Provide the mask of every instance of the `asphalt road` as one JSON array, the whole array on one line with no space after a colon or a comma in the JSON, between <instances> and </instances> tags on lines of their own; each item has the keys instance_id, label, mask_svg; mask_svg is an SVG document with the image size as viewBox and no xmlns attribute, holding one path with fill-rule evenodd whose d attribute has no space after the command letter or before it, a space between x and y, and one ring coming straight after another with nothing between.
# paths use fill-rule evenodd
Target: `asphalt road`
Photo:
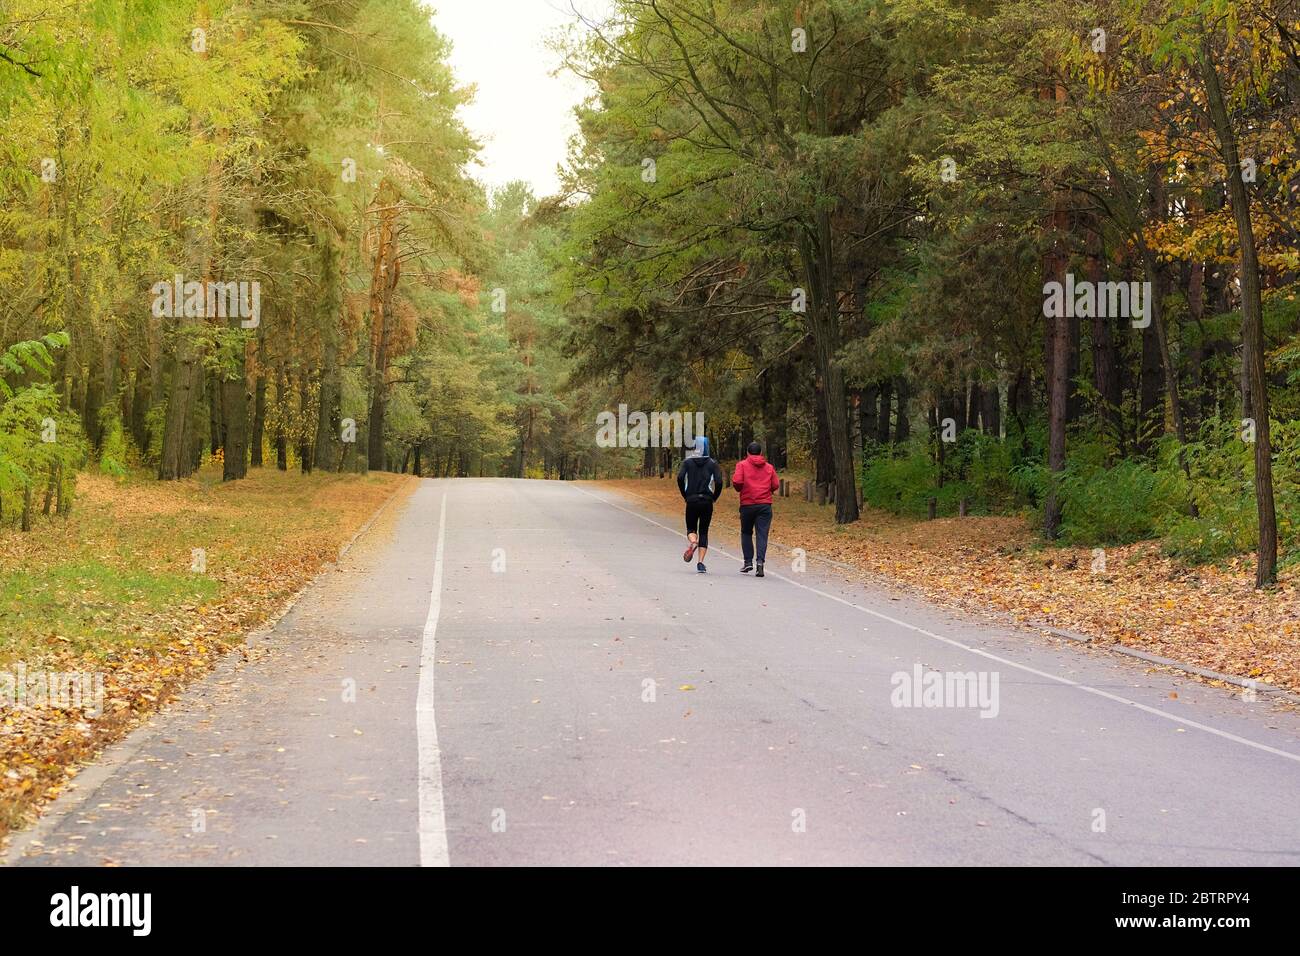
<instances>
[{"instance_id":1,"label":"asphalt road","mask_svg":"<svg viewBox=\"0 0 1300 956\"><path fill-rule=\"evenodd\" d=\"M682 537L674 523L596 485L496 480L427 481L387 511L335 569L324 574L272 632L257 638L79 778L36 829L10 847L11 862L23 864L307 864L311 865L662 864L1299 864L1300 716L1268 700L1252 701L1120 658L961 618L847 582L815 562L796 573L784 551L771 553L765 580L738 574L737 542L715 540L706 576L681 561Z\"/></svg>"}]
</instances>

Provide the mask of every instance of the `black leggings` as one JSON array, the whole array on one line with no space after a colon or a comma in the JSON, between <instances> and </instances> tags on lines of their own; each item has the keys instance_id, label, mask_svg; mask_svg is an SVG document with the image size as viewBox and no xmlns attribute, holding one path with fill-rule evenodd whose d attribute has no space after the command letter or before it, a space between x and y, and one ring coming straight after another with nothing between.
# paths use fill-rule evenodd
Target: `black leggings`
<instances>
[{"instance_id":1,"label":"black leggings","mask_svg":"<svg viewBox=\"0 0 1300 956\"><path fill-rule=\"evenodd\" d=\"M686 504L685 520L688 533L698 533L698 548L708 548L708 533L713 511L713 502L710 498L701 500L688 500Z\"/></svg>"}]
</instances>

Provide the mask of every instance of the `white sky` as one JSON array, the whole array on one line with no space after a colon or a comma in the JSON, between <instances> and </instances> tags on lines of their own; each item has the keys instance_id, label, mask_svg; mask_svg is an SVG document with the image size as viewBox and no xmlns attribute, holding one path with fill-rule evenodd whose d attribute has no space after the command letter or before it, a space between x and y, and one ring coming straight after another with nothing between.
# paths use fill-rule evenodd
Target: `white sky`
<instances>
[{"instance_id":1,"label":"white sky","mask_svg":"<svg viewBox=\"0 0 1300 956\"><path fill-rule=\"evenodd\" d=\"M483 145L481 165L471 167L472 175L494 188L516 179L528 181L538 197L556 193L559 183L556 167L566 159L568 139L578 130L571 109L587 95L586 85L570 74L551 76L559 60L544 44L559 28L572 21L571 3L586 15L601 15L609 8L608 0L431 0L436 27L453 43L451 63L461 85L477 85L475 102L461 111L462 119Z\"/></svg>"}]
</instances>

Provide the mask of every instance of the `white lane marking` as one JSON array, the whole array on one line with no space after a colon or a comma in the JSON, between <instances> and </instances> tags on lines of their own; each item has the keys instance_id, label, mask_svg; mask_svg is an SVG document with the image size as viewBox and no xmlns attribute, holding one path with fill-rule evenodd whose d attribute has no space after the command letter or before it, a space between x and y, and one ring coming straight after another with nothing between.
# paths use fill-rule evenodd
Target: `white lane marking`
<instances>
[{"instance_id":1,"label":"white lane marking","mask_svg":"<svg viewBox=\"0 0 1300 956\"><path fill-rule=\"evenodd\" d=\"M1018 663L866 607L768 570L766 576L771 576L797 587L909 630L1015 669L1065 685L1119 703L1134 707L1149 714L1300 763L1300 755L1266 745L1129 699L1100 689ZM608 505L676 534L676 529L572 484L574 489ZM735 555L711 545L709 549L735 559Z\"/></svg>"},{"instance_id":2,"label":"white lane marking","mask_svg":"<svg viewBox=\"0 0 1300 956\"><path fill-rule=\"evenodd\" d=\"M447 496L444 491L441 501L430 602L422 639L417 707L418 785L420 866L449 866L449 860L439 748L434 703L436 652L436 632L441 606Z\"/></svg>"}]
</instances>

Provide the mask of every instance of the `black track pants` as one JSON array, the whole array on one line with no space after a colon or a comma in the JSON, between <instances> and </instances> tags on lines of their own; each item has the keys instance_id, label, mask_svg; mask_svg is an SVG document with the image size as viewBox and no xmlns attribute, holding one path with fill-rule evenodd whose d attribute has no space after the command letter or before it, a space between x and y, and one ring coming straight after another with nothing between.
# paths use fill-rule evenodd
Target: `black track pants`
<instances>
[{"instance_id":1,"label":"black track pants","mask_svg":"<svg viewBox=\"0 0 1300 956\"><path fill-rule=\"evenodd\" d=\"M755 543L753 539L756 533L757 539L757 563L765 563L769 531L773 516L772 504L743 505L740 509L741 539L742 552L745 565L753 564L755 556Z\"/></svg>"}]
</instances>

